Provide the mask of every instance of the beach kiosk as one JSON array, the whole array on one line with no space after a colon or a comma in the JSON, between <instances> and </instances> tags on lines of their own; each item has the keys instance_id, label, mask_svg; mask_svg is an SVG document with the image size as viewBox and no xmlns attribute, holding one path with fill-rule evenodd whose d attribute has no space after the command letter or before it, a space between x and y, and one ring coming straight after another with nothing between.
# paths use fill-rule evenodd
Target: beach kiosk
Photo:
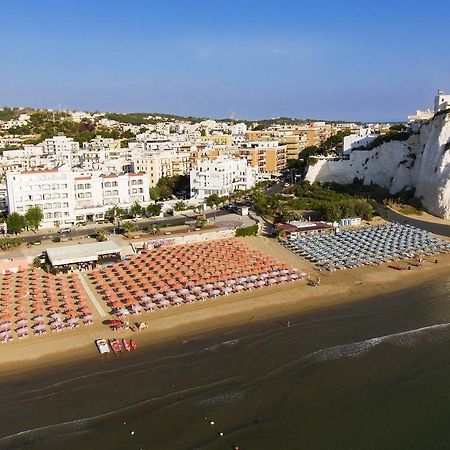
<instances>
[{"instance_id":1,"label":"beach kiosk","mask_svg":"<svg viewBox=\"0 0 450 450\"><path fill-rule=\"evenodd\" d=\"M112 241L106 241L104 242L99 242L66 246L60 247L50 248L46 250L47 258L54 271L58 273L64 273L76 271L92 270L99 264L109 261L118 261L121 257L121 248Z\"/></svg>"}]
</instances>

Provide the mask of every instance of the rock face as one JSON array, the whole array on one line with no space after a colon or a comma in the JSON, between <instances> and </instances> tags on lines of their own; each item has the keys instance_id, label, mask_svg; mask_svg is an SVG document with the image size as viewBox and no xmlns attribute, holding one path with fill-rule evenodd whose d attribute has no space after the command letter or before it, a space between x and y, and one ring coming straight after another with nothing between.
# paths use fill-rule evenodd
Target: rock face
<instances>
[{"instance_id":1,"label":"rock face","mask_svg":"<svg viewBox=\"0 0 450 450\"><path fill-rule=\"evenodd\" d=\"M365 185L373 183L386 188L393 194L397 193L405 189L415 189L415 196L421 200L425 209L432 214L446 219L450 219L450 113L438 115L428 122L422 125L418 133L411 136L406 141L392 141L381 145L371 150L356 150L351 153L349 160L329 160L321 159L314 165L309 167L306 177L307 181L334 182L342 184L351 184L355 178L362 179Z\"/></svg>"}]
</instances>

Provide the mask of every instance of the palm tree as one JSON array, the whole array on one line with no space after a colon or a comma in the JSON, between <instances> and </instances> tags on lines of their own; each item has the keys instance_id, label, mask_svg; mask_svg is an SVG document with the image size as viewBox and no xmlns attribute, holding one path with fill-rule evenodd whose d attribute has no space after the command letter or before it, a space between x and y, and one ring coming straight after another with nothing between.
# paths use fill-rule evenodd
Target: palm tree
<instances>
[{"instance_id":1,"label":"palm tree","mask_svg":"<svg viewBox=\"0 0 450 450\"><path fill-rule=\"evenodd\" d=\"M123 222L121 226L122 233L124 233L128 238L131 232L136 231L137 227L135 223L130 221L125 221L127 222Z\"/></svg>"}]
</instances>

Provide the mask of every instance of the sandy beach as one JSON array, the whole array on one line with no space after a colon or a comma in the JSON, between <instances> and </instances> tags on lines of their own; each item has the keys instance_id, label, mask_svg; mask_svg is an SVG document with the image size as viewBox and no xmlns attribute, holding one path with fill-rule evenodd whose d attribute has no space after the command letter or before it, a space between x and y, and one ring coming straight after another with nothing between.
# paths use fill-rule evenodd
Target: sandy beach
<instances>
[{"instance_id":1,"label":"sandy beach","mask_svg":"<svg viewBox=\"0 0 450 450\"><path fill-rule=\"evenodd\" d=\"M92 358L99 356L94 343L95 339L116 337L121 338L133 336L139 345L154 345L167 341L182 341L195 335L257 321L280 320L280 325L291 316L298 315L315 310L376 297L378 295L406 289L436 280L449 274L450 254L428 257L422 268L414 267L410 270L398 271L388 268L386 264L379 267L366 267L329 273L320 273L321 283L319 287L311 287L303 280L232 295L200 303L184 305L179 308L170 308L136 316L135 321L147 321L149 330L136 332L124 331L113 332L103 323L105 317L96 316L95 324L75 330L51 334L8 343L1 346L0 369L0 376L5 377L19 372L23 374L41 368L47 369L70 362ZM284 248L274 240L258 237L243 238L246 244L276 257L280 260L309 273L317 273L312 266ZM404 261L399 265L407 265ZM438 264L433 263L438 258Z\"/></svg>"}]
</instances>

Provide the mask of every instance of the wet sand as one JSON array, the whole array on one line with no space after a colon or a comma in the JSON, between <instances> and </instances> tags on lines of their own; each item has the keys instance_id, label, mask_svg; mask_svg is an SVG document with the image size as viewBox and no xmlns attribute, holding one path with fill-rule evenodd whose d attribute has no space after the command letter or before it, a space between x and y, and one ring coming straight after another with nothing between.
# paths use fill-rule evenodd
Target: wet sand
<instances>
[{"instance_id":1,"label":"wet sand","mask_svg":"<svg viewBox=\"0 0 450 450\"><path fill-rule=\"evenodd\" d=\"M309 287L304 280L228 296L167 310L160 310L134 317L136 322L145 321L149 324L149 330L136 332L124 331L112 332L107 325L102 324L102 319L97 316L95 325L66 332L61 332L1 345L0 368L0 377L6 377L19 372L23 374L41 368L53 367L97 357L98 353L94 344L95 339L116 337L120 338L133 337L139 345L155 345L163 342L182 341L192 336L216 331L230 327L276 319L288 320L289 316L293 316L351 302L361 301L391 292L406 290L448 276L450 264L450 254L429 257L423 267L410 270L398 271L388 268L386 264L379 267L367 267L330 273L320 273L321 283L319 287ZM258 237L244 238L244 242L253 247L257 248L309 273L317 273L314 268L272 240ZM433 264L434 259L438 259L438 264ZM398 264L406 266L406 261Z\"/></svg>"}]
</instances>

